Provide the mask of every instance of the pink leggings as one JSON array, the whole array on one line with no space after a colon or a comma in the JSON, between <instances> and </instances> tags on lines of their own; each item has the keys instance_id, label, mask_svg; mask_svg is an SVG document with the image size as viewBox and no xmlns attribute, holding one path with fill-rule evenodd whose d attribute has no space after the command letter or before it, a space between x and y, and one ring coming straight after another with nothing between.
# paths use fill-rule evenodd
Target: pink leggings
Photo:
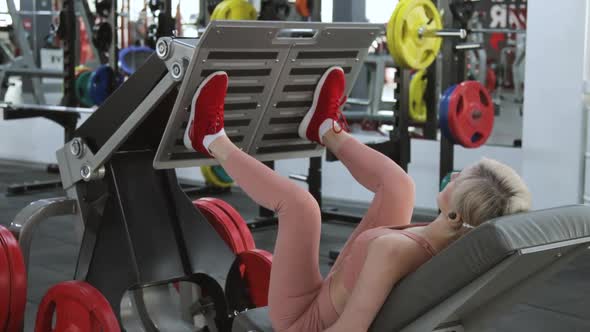
<instances>
[{"instance_id":1,"label":"pink leggings","mask_svg":"<svg viewBox=\"0 0 590 332\"><path fill-rule=\"evenodd\" d=\"M329 296L329 283L322 279L319 268L319 250L321 230L321 213L317 203L311 194L291 181L281 176L244 152L238 150L233 152L222 165L228 173L245 192L258 204L277 213L279 224L271 274L269 297L269 314L275 331L302 331L311 332L320 331L332 324L337 317ZM389 158L350 137L338 151L333 151L358 182L376 194L365 216L348 240L340 256L344 257L350 249L349 245L360 233L374 227L403 225L410 222L414 203L414 194L401 189L400 183L408 183L410 177ZM335 263L332 269L337 269L341 262L340 257Z\"/></svg>"}]
</instances>

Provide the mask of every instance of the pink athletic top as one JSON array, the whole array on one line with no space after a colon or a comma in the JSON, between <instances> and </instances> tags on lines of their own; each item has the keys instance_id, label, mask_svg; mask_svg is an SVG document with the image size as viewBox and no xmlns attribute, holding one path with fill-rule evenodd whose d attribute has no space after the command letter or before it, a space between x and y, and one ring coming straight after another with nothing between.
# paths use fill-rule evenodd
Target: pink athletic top
<instances>
[{"instance_id":1,"label":"pink athletic top","mask_svg":"<svg viewBox=\"0 0 590 332\"><path fill-rule=\"evenodd\" d=\"M403 229L419 226L421 225L410 225L406 226L393 228L389 227L379 227L367 230L359 235L352 244L352 247L347 257L344 257L344 261L341 266L342 273L341 273L344 286L351 293L359 277L368 253L368 247L371 241L379 237L393 232L401 234L417 242L424 249L423 256L419 258L425 262L436 255L436 251L424 238L417 234L405 230Z\"/></svg>"}]
</instances>

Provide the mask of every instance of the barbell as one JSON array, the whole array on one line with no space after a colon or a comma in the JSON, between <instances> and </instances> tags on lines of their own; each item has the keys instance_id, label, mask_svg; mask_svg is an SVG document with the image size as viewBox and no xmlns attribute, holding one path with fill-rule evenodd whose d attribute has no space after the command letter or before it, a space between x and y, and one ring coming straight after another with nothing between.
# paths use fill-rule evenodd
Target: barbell
<instances>
[{"instance_id":1,"label":"barbell","mask_svg":"<svg viewBox=\"0 0 590 332\"><path fill-rule=\"evenodd\" d=\"M465 39L471 33L525 33L525 30L496 28L459 29L443 27L441 15L438 9L431 0L402 0L397 5L387 25L387 41L389 50L396 64L400 66L417 70L423 70L432 64L436 58L442 45L442 38L456 38Z\"/></svg>"}]
</instances>

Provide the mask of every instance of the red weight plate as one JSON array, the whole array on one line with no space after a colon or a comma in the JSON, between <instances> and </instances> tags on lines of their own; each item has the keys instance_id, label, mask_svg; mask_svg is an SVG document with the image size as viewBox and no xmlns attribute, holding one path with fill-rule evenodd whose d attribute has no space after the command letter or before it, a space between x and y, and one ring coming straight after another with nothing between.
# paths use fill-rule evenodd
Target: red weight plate
<instances>
[{"instance_id":1,"label":"red weight plate","mask_svg":"<svg viewBox=\"0 0 590 332\"><path fill-rule=\"evenodd\" d=\"M3 243L0 242L0 331L5 331L8 324L10 311L11 278L11 274L7 255L7 251Z\"/></svg>"},{"instance_id":2,"label":"red weight plate","mask_svg":"<svg viewBox=\"0 0 590 332\"><path fill-rule=\"evenodd\" d=\"M68 331L109 332L121 332L120 327L116 317L110 305L100 292L89 284L81 281L67 281L54 286L47 292L39 306L36 321L35 332L64 332ZM56 316L54 328L52 326L54 313Z\"/></svg>"},{"instance_id":3,"label":"red weight plate","mask_svg":"<svg viewBox=\"0 0 590 332\"><path fill-rule=\"evenodd\" d=\"M458 85L450 98L448 113L448 120L452 135L455 137L455 141L464 147L469 148L476 148L484 144L491 134L494 122L494 108L492 100L486 88L480 83L476 81L467 81Z\"/></svg>"},{"instance_id":4,"label":"red weight plate","mask_svg":"<svg viewBox=\"0 0 590 332\"><path fill-rule=\"evenodd\" d=\"M0 227L0 240L5 250L8 261L8 266L10 270L10 302L8 322L7 327L7 331L15 331L22 330L26 301L26 289L27 285L26 276L26 271L24 261L20 247L16 239L10 231L4 227Z\"/></svg>"},{"instance_id":5,"label":"red weight plate","mask_svg":"<svg viewBox=\"0 0 590 332\"><path fill-rule=\"evenodd\" d=\"M308 0L296 0L295 7L299 14L304 17L308 17L311 16L310 8L308 2Z\"/></svg>"},{"instance_id":6,"label":"red weight plate","mask_svg":"<svg viewBox=\"0 0 590 332\"><path fill-rule=\"evenodd\" d=\"M245 251L239 254L241 264L244 268L244 278L247 282L251 301L257 307L264 307L268 305L268 295L272 262L272 254L263 250L255 249L253 250Z\"/></svg>"},{"instance_id":7,"label":"red weight plate","mask_svg":"<svg viewBox=\"0 0 590 332\"><path fill-rule=\"evenodd\" d=\"M252 236L252 234L246 222L238 212L228 203L222 200L215 198L201 198L214 204L223 210L230 218L238 229L242 238L245 250L251 250L256 248L255 242Z\"/></svg>"},{"instance_id":8,"label":"red weight plate","mask_svg":"<svg viewBox=\"0 0 590 332\"><path fill-rule=\"evenodd\" d=\"M238 229L234 224L232 220L228 217L226 213L214 204L206 200L199 199L193 202L194 206L201 212L221 237L235 254L238 254L245 250L242 238Z\"/></svg>"}]
</instances>

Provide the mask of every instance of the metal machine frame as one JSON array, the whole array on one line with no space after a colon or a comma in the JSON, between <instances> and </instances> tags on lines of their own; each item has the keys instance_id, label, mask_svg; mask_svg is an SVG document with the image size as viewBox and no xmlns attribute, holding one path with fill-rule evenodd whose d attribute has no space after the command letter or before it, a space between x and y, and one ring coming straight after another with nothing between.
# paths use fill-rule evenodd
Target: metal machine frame
<instances>
[{"instance_id":1,"label":"metal machine frame","mask_svg":"<svg viewBox=\"0 0 590 332\"><path fill-rule=\"evenodd\" d=\"M216 318L220 331L227 330L229 313L223 311L223 291L227 277L235 257L181 190L173 168L212 164L211 159L187 149L178 142L185 128L191 99L200 81L211 72L225 69L230 75L230 84L226 101L226 132L239 146L259 160L319 156L323 151L317 145L302 141L297 135L297 125L311 104L314 87L325 70L334 65L345 66L348 82L353 82L370 44L383 27L372 24L329 24L297 22L220 22L212 22L200 39L163 38L158 41L157 56L153 56L110 97L75 133L75 137L57 152L62 182L69 198L77 202L76 210L84 223L85 229L76 271L76 279L85 280L101 291L119 316L123 295L129 290L181 281L195 282L208 290L217 309Z\"/></svg>"}]
</instances>

